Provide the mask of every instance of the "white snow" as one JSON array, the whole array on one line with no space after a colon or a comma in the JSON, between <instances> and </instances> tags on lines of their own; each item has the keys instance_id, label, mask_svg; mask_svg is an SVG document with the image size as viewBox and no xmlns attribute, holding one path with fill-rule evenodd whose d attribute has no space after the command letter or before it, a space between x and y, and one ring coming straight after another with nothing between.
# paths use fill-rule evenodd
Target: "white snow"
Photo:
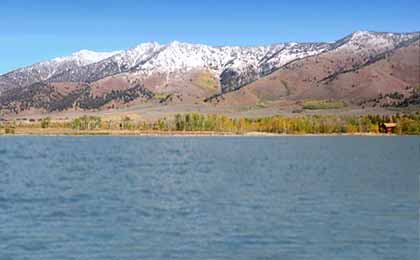
<instances>
[{"instance_id":1,"label":"white snow","mask_svg":"<svg viewBox=\"0 0 420 260\"><path fill-rule=\"evenodd\" d=\"M117 54L121 53L121 51L107 52L98 52L87 50L82 50L69 55L71 56L63 57L59 57L52 60L54 62L60 63L69 61L77 63L80 66L84 66L101 61Z\"/></svg>"},{"instance_id":2,"label":"white snow","mask_svg":"<svg viewBox=\"0 0 420 260\"><path fill-rule=\"evenodd\" d=\"M353 52L364 53L377 53L389 50L395 48L399 44L404 41L408 40L416 36L413 34L409 34L387 33L378 33L366 31L357 31L352 34L348 42L338 48L337 50L348 50Z\"/></svg>"}]
</instances>

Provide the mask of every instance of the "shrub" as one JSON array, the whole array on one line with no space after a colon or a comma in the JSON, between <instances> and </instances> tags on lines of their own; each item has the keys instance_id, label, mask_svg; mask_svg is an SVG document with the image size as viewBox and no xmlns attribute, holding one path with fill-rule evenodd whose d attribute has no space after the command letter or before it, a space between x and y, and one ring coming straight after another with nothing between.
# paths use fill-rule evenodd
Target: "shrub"
<instances>
[{"instance_id":1,"label":"shrub","mask_svg":"<svg viewBox=\"0 0 420 260\"><path fill-rule=\"evenodd\" d=\"M100 117L90 116L84 116L75 119L71 122L71 126L73 129L80 130L92 130L100 128L101 124L101 119Z\"/></svg>"},{"instance_id":2,"label":"shrub","mask_svg":"<svg viewBox=\"0 0 420 260\"><path fill-rule=\"evenodd\" d=\"M5 130L5 134L15 134L15 129L10 127L6 127Z\"/></svg>"},{"instance_id":3,"label":"shrub","mask_svg":"<svg viewBox=\"0 0 420 260\"><path fill-rule=\"evenodd\" d=\"M48 128L50 126L51 122L51 118L49 117L45 118L44 117L41 121L41 128Z\"/></svg>"}]
</instances>

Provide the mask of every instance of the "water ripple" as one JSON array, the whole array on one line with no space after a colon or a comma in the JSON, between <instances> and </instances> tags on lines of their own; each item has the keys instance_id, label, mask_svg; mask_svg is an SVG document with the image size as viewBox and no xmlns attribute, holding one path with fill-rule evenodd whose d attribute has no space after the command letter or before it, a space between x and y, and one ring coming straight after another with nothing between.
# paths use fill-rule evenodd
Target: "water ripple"
<instances>
[{"instance_id":1,"label":"water ripple","mask_svg":"<svg viewBox=\"0 0 420 260\"><path fill-rule=\"evenodd\" d=\"M335 137L233 138L171 138L73 137L0 137L0 259L257 259L415 259L418 255L417 216L419 149L412 149L420 141L418 137L386 138Z\"/></svg>"}]
</instances>

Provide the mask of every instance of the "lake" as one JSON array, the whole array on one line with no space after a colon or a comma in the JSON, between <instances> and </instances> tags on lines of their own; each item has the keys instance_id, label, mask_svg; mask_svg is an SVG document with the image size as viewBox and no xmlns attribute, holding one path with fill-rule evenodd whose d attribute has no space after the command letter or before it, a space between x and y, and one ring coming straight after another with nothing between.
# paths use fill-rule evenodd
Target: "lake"
<instances>
[{"instance_id":1,"label":"lake","mask_svg":"<svg viewBox=\"0 0 420 260\"><path fill-rule=\"evenodd\" d=\"M419 257L419 197L420 137L155 137L0 137L0 259L56 259L323 259L386 259L413 260Z\"/></svg>"}]
</instances>

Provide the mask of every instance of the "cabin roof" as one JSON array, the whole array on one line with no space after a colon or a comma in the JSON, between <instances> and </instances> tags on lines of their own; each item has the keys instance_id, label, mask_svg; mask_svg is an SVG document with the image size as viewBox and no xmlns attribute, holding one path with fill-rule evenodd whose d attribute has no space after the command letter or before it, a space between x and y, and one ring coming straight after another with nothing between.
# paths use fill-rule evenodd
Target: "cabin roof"
<instances>
[{"instance_id":1,"label":"cabin roof","mask_svg":"<svg viewBox=\"0 0 420 260\"><path fill-rule=\"evenodd\" d=\"M388 128L396 127L398 125L395 123L384 123L384 126Z\"/></svg>"}]
</instances>

